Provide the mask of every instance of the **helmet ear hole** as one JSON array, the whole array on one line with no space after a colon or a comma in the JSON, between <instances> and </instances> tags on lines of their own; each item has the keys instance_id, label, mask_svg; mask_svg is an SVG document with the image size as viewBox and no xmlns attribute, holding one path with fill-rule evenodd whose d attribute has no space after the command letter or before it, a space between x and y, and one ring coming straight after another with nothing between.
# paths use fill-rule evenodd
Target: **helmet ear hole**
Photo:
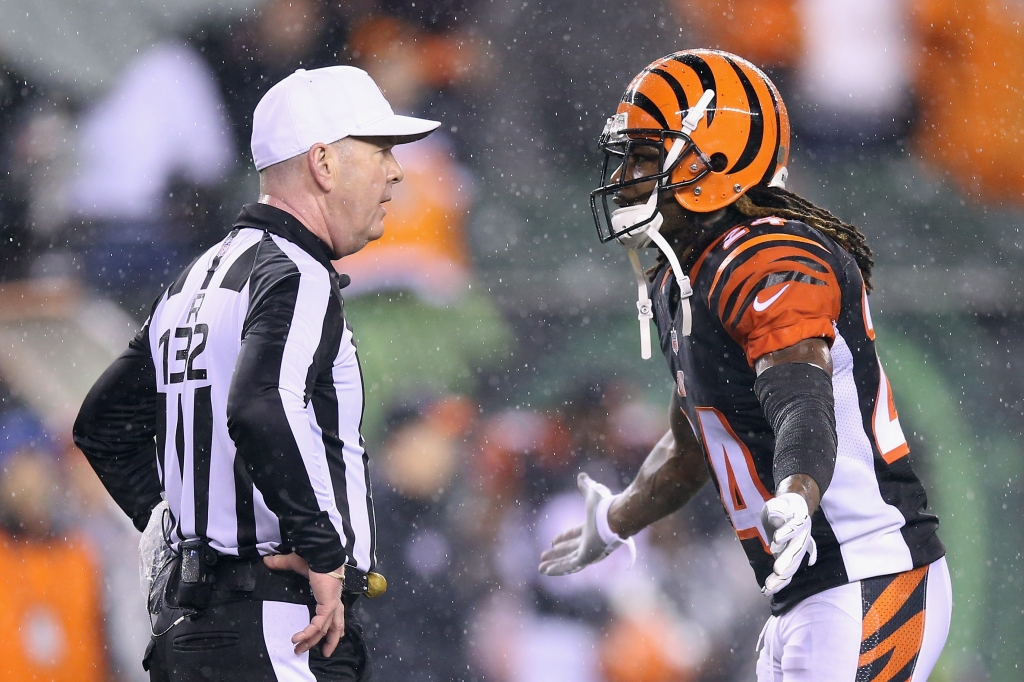
<instances>
[{"instance_id":1,"label":"helmet ear hole","mask_svg":"<svg viewBox=\"0 0 1024 682\"><path fill-rule=\"evenodd\" d=\"M725 170L728 165L728 159L726 155L720 152L716 152L710 156L710 167L713 172L719 173Z\"/></svg>"}]
</instances>

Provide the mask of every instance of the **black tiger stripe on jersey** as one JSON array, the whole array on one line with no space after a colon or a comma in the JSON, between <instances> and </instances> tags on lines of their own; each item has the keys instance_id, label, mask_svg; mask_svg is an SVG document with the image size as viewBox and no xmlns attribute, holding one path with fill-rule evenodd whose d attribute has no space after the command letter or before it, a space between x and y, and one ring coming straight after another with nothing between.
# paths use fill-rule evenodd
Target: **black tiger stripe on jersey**
<instances>
[{"instance_id":1,"label":"black tiger stripe on jersey","mask_svg":"<svg viewBox=\"0 0 1024 682\"><path fill-rule=\"evenodd\" d=\"M788 257L795 253L791 246L778 246L770 243L760 245L748 251L731 263L719 289L712 292L711 303L713 309L717 309L724 323L730 319L734 325L745 311L748 304L760 290L785 281L828 286L836 279L824 261L819 263L819 268L810 268ZM815 276L822 268L826 277L820 278ZM737 308L737 303L743 295L743 304ZM783 269L787 265L796 266L793 270Z\"/></svg>"},{"instance_id":2,"label":"black tiger stripe on jersey","mask_svg":"<svg viewBox=\"0 0 1024 682\"><path fill-rule=\"evenodd\" d=\"M828 256L828 250L816 241L795 235L767 234L753 237L748 235L733 246L731 251L718 266L711 284L709 294L713 295L719 291L718 286L719 282L728 282L732 277L734 271L760 252L767 249L781 246L799 249L806 246L812 247L815 251L806 250L802 253L780 253L780 257L798 257L816 261L820 267L824 267L826 272L832 269L821 259Z\"/></svg>"},{"instance_id":3,"label":"black tiger stripe on jersey","mask_svg":"<svg viewBox=\"0 0 1024 682\"><path fill-rule=\"evenodd\" d=\"M732 310L728 302L724 308L723 323L729 328L735 328L759 293L765 289L786 282L791 282L807 284L818 286L828 286L827 282L798 271L785 271L783 272L776 272L763 276L749 291L747 295L741 303ZM736 286L734 293L730 298L730 303L734 303L744 285Z\"/></svg>"},{"instance_id":4,"label":"black tiger stripe on jersey","mask_svg":"<svg viewBox=\"0 0 1024 682\"><path fill-rule=\"evenodd\" d=\"M827 265L823 264L820 260L806 256L791 255L781 257L775 261L776 263L785 262L791 262L802 265L816 272L823 274L828 274L830 270Z\"/></svg>"},{"instance_id":5,"label":"black tiger stripe on jersey","mask_svg":"<svg viewBox=\"0 0 1024 682\"><path fill-rule=\"evenodd\" d=\"M806 269L811 271L807 273L812 276L816 273L824 275L834 275L833 268L826 262L827 254L817 254L806 250L804 244L771 239L740 246L734 254L724 262L717 271L711 293L712 298L733 292L736 288L740 288L754 275L782 270L785 264L793 269ZM808 261L814 263L816 267L807 264Z\"/></svg>"},{"instance_id":6,"label":"black tiger stripe on jersey","mask_svg":"<svg viewBox=\"0 0 1024 682\"><path fill-rule=\"evenodd\" d=\"M741 280L733 289L722 309L723 322L728 326L734 326L742 316L756 295L764 289L789 281L822 286L827 286L828 282L800 271L788 270L790 271L774 271L767 274L763 274L753 287L749 289L747 296L737 308L736 304L740 295L746 288L747 283L759 275L751 274ZM773 262L779 263L783 258Z\"/></svg>"}]
</instances>

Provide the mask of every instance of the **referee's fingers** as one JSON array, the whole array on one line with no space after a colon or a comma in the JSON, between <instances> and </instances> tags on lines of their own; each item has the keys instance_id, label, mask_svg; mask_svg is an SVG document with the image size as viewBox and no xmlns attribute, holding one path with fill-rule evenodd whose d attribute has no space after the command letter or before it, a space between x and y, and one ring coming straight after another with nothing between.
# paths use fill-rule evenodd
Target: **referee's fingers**
<instances>
[{"instance_id":1,"label":"referee's fingers","mask_svg":"<svg viewBox=\"0 0 1024 682\"><path fill-rule=\"evenodd\" d=\"M300 632L295 634L291 639L292 643L295 644L294 651L296 655L304 653L320 642L324 635L321 629L323 617L318 615L312 620L310 624Z\"/></svg>"},{"instance_id":2,"label":"referee's fingers","mask_svg":"<svg viewBox=\"0 0 1024 682\"><path fill-rule=\"evenodd\" d=\"M336 609L331 622L331 626L327 633L322 649L322 654L326 657L330 657L334 652L344 633L345 622L344 617L344 607L339 605Z\"/></svg>"}]
</instances>

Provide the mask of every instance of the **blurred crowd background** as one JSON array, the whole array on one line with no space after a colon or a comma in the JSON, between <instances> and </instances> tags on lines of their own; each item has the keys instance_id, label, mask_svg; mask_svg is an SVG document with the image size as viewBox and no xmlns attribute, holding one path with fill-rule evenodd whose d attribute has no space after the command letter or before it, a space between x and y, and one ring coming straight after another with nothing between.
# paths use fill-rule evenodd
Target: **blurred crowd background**
<instances>
[{"instance_id":1,"label":"blurred crowd background","mask_svg":"<svg viewBox=\"0 0 1024 682\"><path fill-rule=\"evenodd\" d=\"M631 77L652 60L680 48L717 47L738 53L766 70L780 87L793 120L790 187L862 227L876 253L875 327L915 462L938 513L954 579L955 619L936 680L1022 680L1024 640L1024 491L1024 363L1017 358L1024 345L1024 133L1024 3L968 0L653 0L649 2L501 0L178 0L0 0L0 680L146 680L139 663L150 633L135 565L137 533L111 502L69 439L70 423L87 388L139 327L151 302L182 267L225 234L240 207L258 194L248 146L251 111L268 87L295 69L352 63L371 72L397 111L444 121L438 134L395 150L407 173L389 206L385 238L337 264L353 281L344 294L365 372L367 404L364 426L374 468L381 571L390 579L388 594L361 607L380 680L419 682L671 682L752 680L756 636L769 612L710 486L683 511L642 533L636 567L619 553L598 567L564 580L536 574L538 552L583 512L573 481L581 469L618 491L666 428L670 382L660 358L641 361L630 271L622 249L597 242L586 199L598 179L597 136Z\"/></svg>"}]
</instances>

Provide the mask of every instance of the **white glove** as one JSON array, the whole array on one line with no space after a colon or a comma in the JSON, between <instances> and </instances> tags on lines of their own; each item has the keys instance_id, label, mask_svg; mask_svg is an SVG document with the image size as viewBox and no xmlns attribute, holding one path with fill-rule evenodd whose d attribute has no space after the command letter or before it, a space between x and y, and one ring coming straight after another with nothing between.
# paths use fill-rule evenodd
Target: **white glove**
<instances>
[{"instance_id":1,"label":"white glove","mask_svg":"<svg viewBox=\"0 0 1024 682\"><path fill-rule=\"evenodd\" d=\"M585 522L557 536L552 542L552 548L542 553L538 571L550 576L568 575L580 571L586 566L602 560L624 543L630 548L631 556L635 560L636 550L633 538L623 539L610 530L607 519L608 510L614 497L608 487L594 481L585 473L580 473L576 481L585 501Z\"/></svg>"},{"instance_id":2,"label":"white glove","mask_svg":"<svg viewBox=\"0 0 1024 682\"><path fill-rule=\"evenodd\" d=\"M811 521L805 499L797 493L784 493L766 502L761 512L761 520L766 533L771 539L770 549L775 559L772 574L768 576L761 592L766 595L773 595L787 586L800 566L805 555L809 555L808 565L816 564L817 554L816 545L811 535Z\"/></svg>"}]
</instances>

